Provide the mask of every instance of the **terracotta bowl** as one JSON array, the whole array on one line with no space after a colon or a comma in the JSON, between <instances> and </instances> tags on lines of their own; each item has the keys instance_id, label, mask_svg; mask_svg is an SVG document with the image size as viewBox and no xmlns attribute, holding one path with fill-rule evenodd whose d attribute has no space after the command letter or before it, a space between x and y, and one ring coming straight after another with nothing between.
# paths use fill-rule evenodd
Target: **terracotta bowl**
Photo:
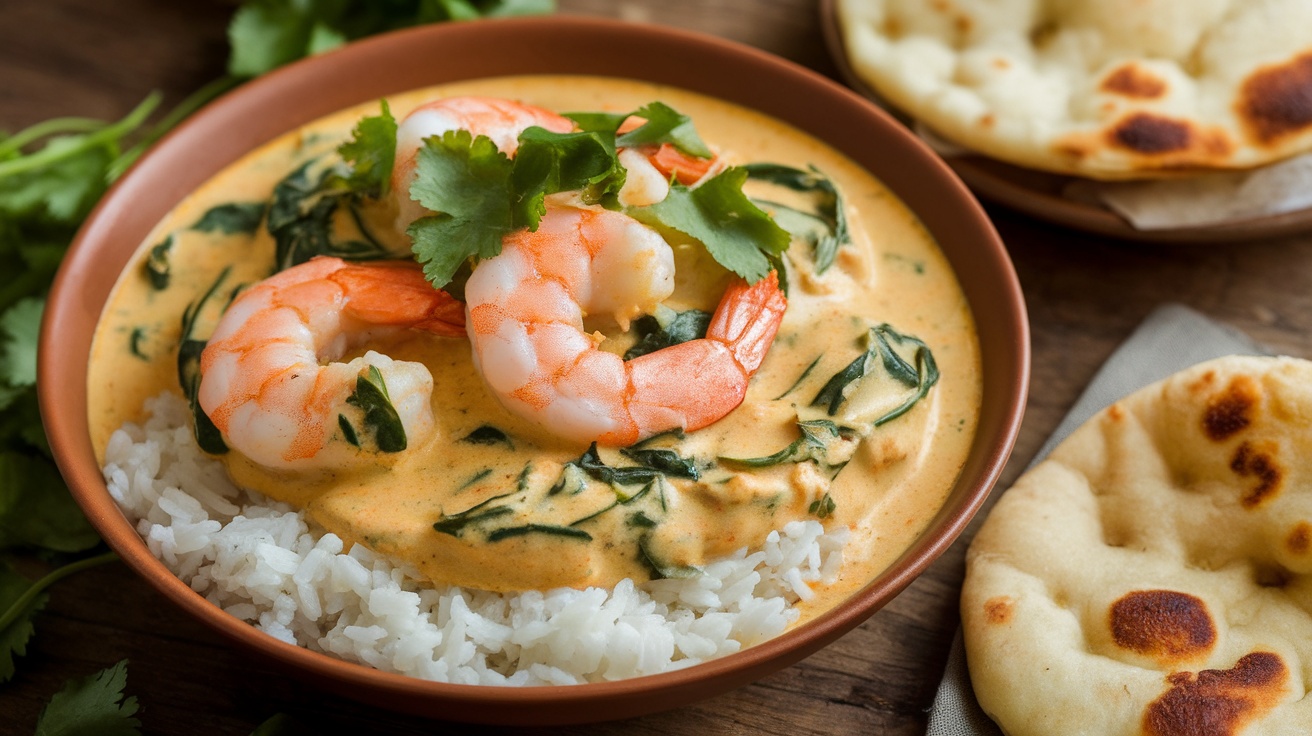
<instances>
[{"instance_id":1,"label":"terracotta bowl","mask_svg":"<svg viewBox=\"0 0 1312 736\"><path fill-rule=\"evenodd\" d=\"M981 208L955 176L939 159L875 106L830 80L763 52L713 38L663 28L590 19L559 17L438 25L377 37L285 68L247 84L198 113L161 142L106 194L66 257L49 300L40 346L40 399L47 432L68 485L98 530L126 563L185 612L255 655L336 693L395 710L445 719L543 725L619 718L669 708L740 686L802 659L854 628L901 591L954 541L986 498L1011 451L1021 419L1029 377L1028 326L1021 293L1009 257ZM978 435L959 480L940 513L896 563L837 608L764 644L678 672L609 683L520 689L442 684L372 670L277 641L208 603L155 559L109 496L89 440L87 416L88 357L97 320L118 274L150 229L185 195L244 153L286 131L344 107L415 88L465 79L536 72L605 74L677 86L734 102L779 118L825 140L874 173L923 220L956 269L979 325L984 374L984 401Z\"/></svg>"}]
</instances>

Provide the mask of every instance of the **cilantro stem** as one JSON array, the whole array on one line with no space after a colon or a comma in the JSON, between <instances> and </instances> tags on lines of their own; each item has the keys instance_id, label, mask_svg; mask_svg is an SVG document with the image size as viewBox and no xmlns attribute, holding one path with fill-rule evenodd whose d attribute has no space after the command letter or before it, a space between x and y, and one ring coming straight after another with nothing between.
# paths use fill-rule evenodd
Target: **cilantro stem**
<instances>
[{"instance_id":1,"label":"cilantro stem","mask_svg":"<svg viewBox=\"0 0 1312 736\"><path fill-rule=\"evenodd\" d=\"M119 156L110 166L110 179L114 179L128 168L149 146L198 109L240 83L244 79L230 75L225 75L205 85L190 95L177 105L146 134L144 138Z\"/></svg>"},{"instance_id":2,"label":"cilantro stem","mask_svg":"<svg viewBox=\"0 0 1312 736\"><path fill-rule=\"evenodd\" d=\"M161 95L157 92L150 95L123 119L89 134L75 145L55 148L46 147L32 154L8 161L0 162L0 179L21 174L44 167L94 148L116 142L129 132L140 126L145 119L159 103Z\"/></svg>"},{"instance_id":3,"label":"cilantro stem","mask_svg":"<svg viewBox=\"0 0 1312 736\"><path fill-rule=\"evenodd\" d=\"M0 617L0 633L14 623L31 602L47 588L62 579L77 572L117 560L118 556L113 552L108 552L73 562L55 569L31 585Z\"/></svg>"},{"instance_id":4,"label":"cilantro stem","mask_svg":"<svg viewBox=\"0 0 1312 736\"><path fill-rule=\"evenodd\" d=\"M90 118L78 117L66 117L51 119L37 123L0 142L0 156L4 156L14 152L19 152L22 148L39 139L53 135L64 133L83 133L95 131L107 125L104 121Z\"/></svg>"}]
</instances>

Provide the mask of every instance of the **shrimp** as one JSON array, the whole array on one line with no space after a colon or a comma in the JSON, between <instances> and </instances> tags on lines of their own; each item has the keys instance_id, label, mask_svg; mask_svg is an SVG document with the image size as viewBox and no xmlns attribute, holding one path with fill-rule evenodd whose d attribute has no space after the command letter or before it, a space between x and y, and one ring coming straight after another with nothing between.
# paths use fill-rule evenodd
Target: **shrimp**
<instances>
[{"instance_id":1,"label":"shrimp","mask_svg":"<svg viewBox=\"0 0 1312 736\"><path fill-rule=\"evenodd\" d=\"M476 364L491 390L509 410L569 440L623 446L670 429L696 430L719 420L742 402L750 379L765 358L787 306L774 273L750 286L740 280L725 290L705 337L668 347L628 361L597 348L597 341L583 330L583 318L586 313L611 312L623 327L635 316L649 311L673 292L673 252L658 232L614 210L549 207L536 232L522 230L505 237L502 253L479 264L466 284L467 328Z\"/></svg>"},{"instance_id":2,"label":"shrimp","mask_svg":"<svg viewBox=\"0 0 1312 736\"><path fill-rule=\"evenodd\" d=\"M668 194L672 179L690 187L721 167L720 157L701 158L686 154L670 143L663 143L621 148L617 151L620 162L628 173L625 183L618 195L620 203L625 206L647 206L662 201ZM647 121L637 116L630 116L618 128L617 133L629 132L643 125Z\"/></svg>"},{"instance_id":3,"label":"shrimp","mask_svg":"<svg viewBox=\"0 0 1312 736\"><path fill-rule=\"evenodd\" d=\"M406 116L397 129L396 157L392 175L392 189L398 210L397 227L402 231L415 220L429 212L410 197L410 186L414 179L418 152L425 139L453 130L468 130L474 135L487 136L501 152L512 158L517 149L519 134L535 125L557 133L569 133L575 128L572 120L545 109L504 99L468 96L438 99L420 106Z\"/></svg>"},{"instance_id":4,"label":"shrimp","mask_svg":"<svg viewBox=\"0 0 1312 736\"><path fill-rule=\"evenodd\" d=\"M417 266L401 262L349 263L338 258L320 257L283 271L243 291L221 317L201 356L201 379L196 399L229 445L263 467L296 470L342 467L377 455L356 446L369 422L362 407L349 404L359 378L376 368L404 432L403 443L417 445L432 435L434 424L430 402L433 378L421 363L397 361L373 351L347 362L337 362L345 353L390 333L412 328L440 336L459 337L464 334L463 305L447 294L430 286Z\"/></svg>"}]
</instances>

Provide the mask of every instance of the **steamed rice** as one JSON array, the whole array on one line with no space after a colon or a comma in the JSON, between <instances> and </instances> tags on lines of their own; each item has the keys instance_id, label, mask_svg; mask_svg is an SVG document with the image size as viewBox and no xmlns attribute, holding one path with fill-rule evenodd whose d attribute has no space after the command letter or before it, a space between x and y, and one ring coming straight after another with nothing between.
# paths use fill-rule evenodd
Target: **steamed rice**
<instances>
[{"instance_id":1,"label":"steamed rice","mask_svg":"<svg viewBox=\"0 0 1312 736\"><path fill-rule=\"evenodd\" d=\"M110 493L135 525L152 553L207 600L275 638L379 669L442 682L490 685L557 685L612 680L678 669L734 652L782 633L800 614L792 604L813 596L810 585L836 580L847 530L826 533L818 520L795 521L769 535L757 552L744 550L704 567L704 574L692 578L620 583L613 588L562 589L503 594L430 583L408 568L354 544L348 552L338 535L313 531L301 511L233 486L220 462L200 452L191 434L188 405L177 395L165 394L148 401L145 426L127 424L113 434L106 449L104 473Z\"/></svg>"}]
</instances>

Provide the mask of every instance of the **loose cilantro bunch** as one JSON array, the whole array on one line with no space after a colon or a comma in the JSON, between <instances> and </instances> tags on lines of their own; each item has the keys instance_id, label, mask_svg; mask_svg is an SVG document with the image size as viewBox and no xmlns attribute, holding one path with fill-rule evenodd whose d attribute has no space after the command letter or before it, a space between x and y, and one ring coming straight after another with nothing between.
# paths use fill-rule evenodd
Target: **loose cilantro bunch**
<instances>
[{"instance_id":1,"label":"loose cilantro bunch","mask_svg":"<svg viewBox=\"0 0 1312 736\"><path fill-rule=\"evenodd\" d=\"M230 74L240 77L253 77L300 58L332 49L364 36L407 27L450 20L462 21L480 18L549 13L555 8L553 0L249 0L237 11L230 25L228 34L232 49L228 67Z\"/></svg>"},{"instance_id":2,"label":"loose cilantro bunch","mask_svg":"<svg viewBox=\"0 0 1312 736\"><path fill-rule=\"evenodd\" d=\"M43 122L0 140L0 266L9 276L0 290L0 554L6 557L35 550L61 562L98 545L101 541L72 500L54 463L40 421L36 393L36 351L45 293L72 236L112 179L138 152L128 144L128 137L139 132L159 99L153 95L120 121L106 122L80 118L63 118ZM61 567L33 585L0 558L0 683L14 676L14 656L22 654L33 631L30 618L45 604L44 588L62 576L82 567Z\"/></svg>"},{"instance_id":3,"label":"loose cilantro bunch","mask_svg":"<svg viewBox=\"0 0 1312 736\"><path fill-rule=\"evenodd\" d=\"M444 20L467 20L484 16L550 12L553 0L248 0L237 9L228 31L232 44L228 75L202 87L148 127L146 123L159 104L161 96L153 93L119 122L72 117L44 121L11 135L0 129L0 268L6 275L0 283L0 683L14 676L15 656L22 656L33 631L32 618L46 602L45 588L70 574L117 558L111 553L84 556L101 542L71 498L53 462L41 425L35 391L37 338L46 295L59 264L77 229L104 192L154 141L200 107L245 79L371 33ZM124 662L54 696L38 726L38 734L136 733L134 698L118 703L126 676ZM356 166L350 185L381 196L392 161L372 161L343 152ZM50 572L34 584L11 568L7 558L38 555L53 564Z\"/></svg>"},{"instance_id":4,"label":"loose cilantro bunch","mask_svg":"<svg viewBox=\"0 0 1312 736\"><path fill-rule=\"evenodd\" d=\"M783 275L782 257L792 238L741 191L749 173L741 167L728 168L694 188L675 181L666 199L651 206L622 208L616 197L627 177L616 151L624 147L669 144L688 155L707 159L711 154L687 117L658 101L628 113L580 113L568 115L580 129L569 133L556 133L534 126L521 133L515 158L509 158L485 136L459 129L426 139L416 156L416 176L409 195L434 214L417 220L408 229L414 252L428 279L438 288L445 287L471 261L499 255L504 236L520 228L536 229L545 210L545 196L562 191L580 191L585 202L622 210L651 226L680 233L703 244L718 263L752 283L776 269ZM624 121L635 116L646 122L622 135L618 131Z\"/></svg>"}]
</instances>

